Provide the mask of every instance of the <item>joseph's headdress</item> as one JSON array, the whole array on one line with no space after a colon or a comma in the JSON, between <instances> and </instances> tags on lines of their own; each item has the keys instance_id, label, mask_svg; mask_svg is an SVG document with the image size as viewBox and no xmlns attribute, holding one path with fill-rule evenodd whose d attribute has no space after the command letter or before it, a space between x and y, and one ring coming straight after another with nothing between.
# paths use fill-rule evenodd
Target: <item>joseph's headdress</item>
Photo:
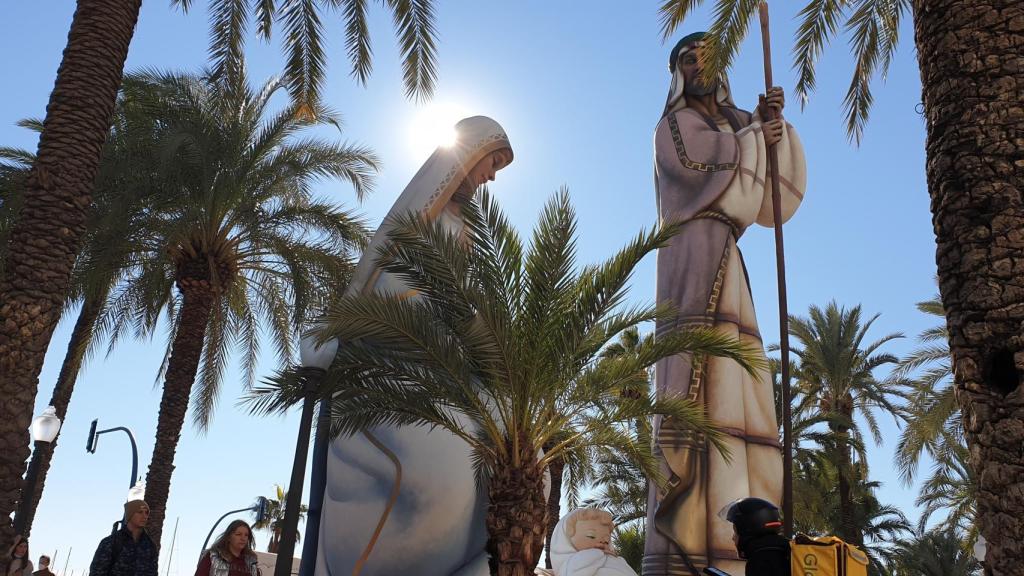
<instances>
[{"instance_id":1,"label":"joseph's headdress","mask_svg":"<svg viewBox=\"0 0 1024 576\"><path fill-rule=\"evenodd\" d=\"M685 79L682 71L677 65L681 57L703 45L708 32L700 31L685 36L677 42L670 53L669 60L669 70L672 76L669 90L662 116L663 117L687 106L684 96ZM727 79L723 76L719 83L716 98L720 105L734 107Z\"/></svg>"}]
</instances>

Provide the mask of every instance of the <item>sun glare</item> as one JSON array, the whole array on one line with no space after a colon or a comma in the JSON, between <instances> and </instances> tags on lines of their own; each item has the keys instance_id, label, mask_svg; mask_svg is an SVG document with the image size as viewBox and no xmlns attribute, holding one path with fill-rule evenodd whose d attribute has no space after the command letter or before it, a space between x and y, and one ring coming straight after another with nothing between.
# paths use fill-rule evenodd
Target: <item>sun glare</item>
<instances>
[{"instance_id":1,"label":"sun glare","mask_svg":"<svg viewBox=\"0 0 1024 576\"><path fill-rule=\"evenodd\" d=\"M425 157L439 146L450 146L454 144L457 136L454 126L461 119L471 115L464 107L449 103L431 103L420 109L413 120L410 127L410 142L414 153L419 157Z\"/></svg>"}]
</instances>

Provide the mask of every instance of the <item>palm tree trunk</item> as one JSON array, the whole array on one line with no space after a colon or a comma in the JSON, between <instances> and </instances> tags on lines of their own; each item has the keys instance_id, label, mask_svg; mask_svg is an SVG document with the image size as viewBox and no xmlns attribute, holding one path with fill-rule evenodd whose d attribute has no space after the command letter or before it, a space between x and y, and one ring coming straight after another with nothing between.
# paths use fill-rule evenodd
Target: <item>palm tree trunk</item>
<instances>
[{"instance_id":1,"label":"palm tree trunk","mask_svg":"<svg viewBox=\"0 0 1024 576\"><path fill-rule=\"evenodd\" d=\"M49 404L54 407L58 418L65 420L68 407L85 354L93 339L94 327L102 309L102 300L91 299L84 302L73 330L66 354ZM28 537L43 490L53 453L57 446L59 433L48 450L37 450L33 452L31 466L38 465L38 474L32 504L25 522L26 530L24 536Z\"/></svg>"},{"instance_id":2,"label":"palm tree trunk","mask_svg":"<svg viewBox=\"0 0 1024 576\"><path fill-rule=\"evenodd\" d=\"M547 502L547 524L545 538L546 556L545 560L546 568L552 568L551 561L551 543L554 530L560 518L560 504L565 464L563 459L559 458L550 464L548 469L550 476L550 489Z\"/></svg>"},{"instance_id":3,"label":"palm tree trunk","mask_svg":"<svg viewBox=\"0 0 1024 576\"><path fill-rule=\"evenodd\" d=\"M488 549L491 559L491 573L500 576L532 576L543 549L547 510L543 486L543 471L536 463L536 454L524 449L518 458L523 465L517 467L511 462L499 462L489 482L489 503L486 522L489 536Z\"/></svg>"},{"instance_id":4,"label":"palm tree trunk","mask_svg":"<svg viewBox=\"0 0 1024 576\"><path fill-rule=\"evenodd\" d=\"M856 537L859 532L854 519L852 489L850 480L852 469L850 449L846 442L848 438L848 432L840 429L839 436L841 442L838 448L839 454L839 460L837 464L840 520L840 527L841 537L847 542L860 545L862 538Z\"/></svg>"},{"instance_id":5,"label":"palm tree trunk","mask_svg":"<svg viewBox=\"0 0 1024 576\"><path fill-rule=\"evenodd\" d=\"M5 399L0 404L0 549L6 549L14 535L9 517L15 508L29 450L28 429L45 353L59 318L75 257L78 252L104 141L108 132L128 48L138 16L142 0L79 0L48 107L35 163L28 178L23 206L10 235L4 268L6 275L0 282L0 398Z\"/></svg>"},{"instance_id":6,"label":"palm tree trunk","mask_svg":"<svg viewBox=\"0 0 1024 576\"><path fill-rule=\"evenodd\" d=\"M146 497L151 513L147 530L155 544L159 546L169 493L170 482L174 467L173 462L202 353L207 324L211 314L214 300L213 290L207 286L183 288L183 302L179 315L178 326L168 363L158 419L155 443L147 477Z\"/></svg>"},{"instance_id":7,"label":"palm tree trunk","mask_svg":"<svg viewBox=\"0 0 1024 576\"><path fill-rule=\"evenodd\" d=\"M971 459L979 483L978 525L988 544L986 574L1020 574L1024 548L1024 476L1021 472L1020 448L1024 440L1024 397L1020 385L1024 361L1022 289L1019 280L1024 272L1024 174L1020 134L1024 97L1024 13L1018 0L913 0L915 35L927 124L927 178L937 244L937 262L941 296L946 313L958 400L962 409Z\"/></svg>"}]
</instances>

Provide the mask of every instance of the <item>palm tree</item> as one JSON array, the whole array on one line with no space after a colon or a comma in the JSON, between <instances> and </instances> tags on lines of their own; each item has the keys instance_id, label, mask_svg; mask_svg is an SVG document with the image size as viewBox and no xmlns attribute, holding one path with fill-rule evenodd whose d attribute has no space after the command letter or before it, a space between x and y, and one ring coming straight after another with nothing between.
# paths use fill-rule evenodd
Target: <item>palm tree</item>
<instances>
[{"instance_id":1,"label":"palm tree","mask_svg":"<svg viewBox=\"0 0 1024 576\"><path fill-rule=\"evenodd\" d=\"M963 539L966 546L972 546L978 540L977 505L978 478L968 465L968 451L963 445L949 447L936 456L932 472L922 485L917 499L915 503L923 508L919 522L919 529L923 529L931 516L940 511L947 511L945 522L951 530Z\"/></svg>"},{"instance_id":2,"label":"palm tree","mask_svg":"<svg viewBox=\"0 0 1024 576\"><path fill-rule=\"evenodd\" d=\"M613 539L612 543L614 548L617 552L637 574L641 574L645 543L645 528L643 524L636 523L632 523L625 526L617 526L613 534Z\"/></svg>"},{"instance_id":3,"label":"palm tree","mask_svg":"<svg viewBox=\"0 0 1024 576\"><path fill-rule=\"evenodd\" d=\"M268 334L280 360L287 362L293 354L294 332L308 316L321 310L331 290L343 290L351 271L352 250L365 242L365 227L342 210L312 197L311 185L320 178L341 178L352 183L359 198L367 191L376 160L366 149L310 137L300 138L296 133L313 122L298 117L293 106L271 115L267 108L269 99L283 84L274 79L255 92L241 76L242 85L229 88L217 80L193 76L146 72L125 78L126 98L139 100L160 123L161 129L145 152L160 160L159 175L152 184L161 192L126 236L97 238L96 258L104 260L109 251L127 251L129 265L107 304L104 317L113 341L130 329L151 336L163 311L169 315L172 329L163 371L164 381L154 449L147 479L147 500L151 508L150 535L159 543L177 444L191 396L194 422L203 429L211 419L232 341L241 343L246 386L252 381L262 331ZM316 121L337 123L337 116L322 106L317 109Z\"/></svg>"},{"instance_id":4,"label":"palm tree","mask_svg":"<svg viewBox=\"0 0 1024 576\"><path fill-rule=\"evenodd\" d=\"M899 541L892 557L892 572L894 576L978 576L981 572L981 566L971 553L963 547L961 541L953 531L944 529L934 529L927 532L918 532L912 539Z\"/></svg>"},{"instance_id":5,"label":"palm tree","mask_svg":"<svg viewBox=\"0 0 1024 576\"><path fill-rule=\"evenodd\" d=\"M262 522L254 522L252 526L254 530L264 529L270 531L271 538L268 544L267 552L277 554L280 543L281 535L284 525L284 520L288 491L279 485L275 485L276 498L267 498L267 512ZM299 514L299 521L303 520L308 510L307 505L300 505ZM295 530L295 542L301 541L301 531Z\"/></svg>"},{"instance_id":6,"label":"palm tree","mask_svg":"<svg viewBox=\"0 0 1024 576\"><path fill-rule=\"evenodd\" d=\"M932 458L952 448L963 444L963 429L953 383L947 331L944 324L924 330L917 338L922 345L901 360L897 368L897 375L905 377L923 368L923 371L911 381L912 386L907 404L908 417L906 426L902 431L895 458L896 463L902 477L907 484L913 481L921 455L927 452ZM936 296L933 300L917 303L918 310L933 316L944 317L941 303Z\"/></svg>"},{"instance_id":7,"label":"palm tree","mask_svg":"<svg viewBox=\"0 0 1024 576\"><path fill-rule=\"evenodd\" d=\"M9 231L0 284L0 395L4 400L0 413L0 547L8 546L13 535L10 518L15 509L30 445L27 433L38 385L38 378L50 339L62 312L74 262L85 228L87 211L104 141L108 132L128 47L138 16L142 0L79 0L49 103L35 159L26 183L19 212Z\"/></svg>"},{"instance_id":8,"label":"palm tree","mask_svg":"<svg viewBox=\"0 0 1024 576\"><path fill-rule=\"evenodd\" d=\"M1004 120L1018 113L1024 70L1005 64L1005 55L1024 52L1024 37L1018 31L1019 0L808 0L801 11L794 55L800 77L796 94L804 101L815 86L815 66L823 50L840 29L848 30L855 62L853 76L844 104L850 138L859 141L872 102L871 79L884 75L898 46L901 21L909 14L913 19L915 52L920 66L927 135L925 165L936 239L939 285L950 338L958 405L972 426L965 431L977 477L986 479L978 493L979 526L988 543L988 562L993 573L1014 573L1019 567L1019 542L1024 541L1024 498L1007 498L1008 494L1024 494L1024 475L1019 474L1019 448L1024 440L1024 410L1019 403L1007 405L1007 398L1020 388L1020 370L1015 359L1024 312L1016 284L1016 262L1024 261L1024 238L1017 233L1024 218L1024 204L1018 192L1024 188L1024 173L1015 165L1020 150ZM738 49L759 3L749 0L716 0L707 74L712 76L725 69ZM662 0L661 9L664 36L669 36L701 0Z\"/></svg>"},{"instance_id":9,"label":"palm tree","mask_svg":"<svg viewBox=\"0 0 1024 576\"><path fill-rule=\"evenodd\" d=\"M135 151L150 142L156 122L130 102L120 99L115 109L113 127L104 148L103 157L97 177L92 210L87 221L82 251L76 259L69 292L65 304L65 311L73 310L76 304L81 304L61 368L49 402L54 407L58 418L65 419L78 374L88 354L102 337L104 328L99 321L105 306L105 301L117 279L117 271L125 265L126 252L106 250L106 259L95 258L97 237L122 237L147 207L154 167ZM6 209L20 204L25 192L23 183L35 158L29 151L4 148L0 150L0 162L4 162L8 185L1 192ZM23 523L28 537L37 506L42 495L51 460L59 439L59 434L46 450L33 450L31 467L38 469L32 502ZM42 122L35 120L23 120L19 125L41 133ZM7 226L0 227L0 238L6 238ZM4 222L10 222L5 213Z\"/></svg>"},{"instance_id":10,"label":"palm tree","mask_svg":"<svg viewBox=\"0 0 1024 576\"><path fill-rule=\"evenodd\" d=\"M546 567L551 568L551 543L555 527L561 516L560 500L562 495L563 477L568 472L567 483L570 509L578 503L581 490L589 484L600 492L583 505L597 506L610 511L619 523L629 522L646 514L647 482L640 466L630 460L629 456L606 450L599 450L587 455L585 460L566 463L561 457L552 461L548 469L551 480L548 498L548 523L545 536ZM637 327L633 326L620 334L618 340L608 345L601 353L601 358L617 358L638 352L642 340ZM648 370L639 370L634 380L623 382L618 395L626 399L649 394L651 376ZM634 425L634 434L638 435L637 442L650 442L651 427L647 419L639 419ZM552 440L545 446L545 450L556 444L557 440ZM647 335L644 339L649 345L654 335Z\"/></svg>"},{"instance_id":11,"label":"palm tree","mask_svg":"<svg viewBox=\"0 0 1024 576\"><path fill-rule=\"evenodd\" d=\"M916 504L924 506L920 522L921 528L935 512L945 509L949 511L947 522L954 531L972 544L977 539L976 502L977 480L968 465L969 455L965 445L963 423L953 381L946 326L942 324L923 331L918 338L921 345L900 362L898 370L901 376L923 369L912 381L911 393L907 403L907 424L902 432L895 457L896 464L905 482L909 484L913 481L922 455L927 453L934 462L931 475L924 481ZM937 297L917 304L918 309L927 314L941 318L943 314L941 303Z\"/></svg>"},{"instance_id":12,"label":"palm tree","mask_svg":"<svg viewBox=\"0 0 1024 576\"><path fill-rule=\"evenodd\" d=\"M659 306L622 307L630 272L645 255L668 242L678 228L671 226L641 234L601 265L577 267L575 259L575 215L565 189L547 204L527 249L487 193L465 205L466 242L440 226L410 215L398 220L387 247L380 252L378 264L420 294L415 300L388 294L348 296L330 308L319 336L346 341L325 380L337 393L333 401L334 431L346 435L378 425L425 425L443 428L468 443L489 497L486 522L491 558L500 576L532 574L543 547L547 510L542 483L545 469L558 458L580 458L593 448L606 447L631 456L651 478L660 478L649 444L639 442L630 430L636 419L659 413L676 419L681 425L705 433L716 447L722 442L700 406L681 398L620 397L620 387L659 359L685 350L732 357L750 371L757 363L752 350L709 329L683 331L641 345L637 353L616 358L600 358L602 348L630 326L675 314ZM256 396L256 411L280 410L295 402L302 391L295 370L280 374ZM562 438L539 457L541 448L558 436Z\"/></svg>"},{"instance_id":13,"label":"palm tree","mask_svg":"<svg viewBox=\"0 0 1024 576\"><path fill-rule=\"evenodd\" d=\"M890 400L901 395L897 383L877 381L873 373L878 368L898 361L894 355L880 352L881 347L902 335L891 334L865 345L866 334L878 315L862 323L860 306L847 310L830 301L824 310L812 304L807 318L794 316L790 318L790 332L802 348L794 347L793 353L798 359L800 378L806 389L794 412L799 414L810 411L827 420L832 439L830 448L831 462L837 473L840 521L837 527L841 538L858 545L863 544L863 535L854 522L852 477L854 473L852 442L862 441L863 435L855 418L863 419L876 444L882 443L874 410L897 417L898 409Z\"/></svg>"},{"instance_id":14,"label":"palm tree","mask_svg":"<svg viewBox=\"0 0 1024 576\"><path fill-rule=\"evenodd\" d=\"M4 398L0 422L0 548L6 548L13 534L9 518L14 509L29 450L27 432L45 353L63 308L75 258L81 244L104 140L107 136L129 46L141 6L141 0L79 0L49 103L37 154L18 219L13 226L1 270L12 271L0 277L0 397ZM322 48L321 6L341 9L346 25L346 37L357 80L364 83L372 71L366 1L356 0L317 2L310 0L266 1L257 2L258 33L268 40L275 15L284 23L288 49L288 86L296 105L292 110L306 118L318 110L317 96L323 81L325 58ZM436 33L431 0L387 0L386 5L392 14L402 51L405 89L408 94L427 98L432 92L436 73ZM249 3L238 0L214 1L212 56L216 67L229 76L242 76L242 50ZM192 0L175 0L186 9Z\"/></svg>"}]
</instances>

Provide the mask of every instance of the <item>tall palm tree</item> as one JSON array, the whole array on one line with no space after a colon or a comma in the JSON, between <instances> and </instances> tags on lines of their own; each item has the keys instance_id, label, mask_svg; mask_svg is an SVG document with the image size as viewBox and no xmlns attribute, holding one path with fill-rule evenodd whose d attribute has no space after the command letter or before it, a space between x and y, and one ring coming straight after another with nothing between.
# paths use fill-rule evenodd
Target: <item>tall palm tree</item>
<instances>
[{"instance_id":1,"label":"tall palm tree","mask_svg":"<svg viewBox=\"0 0 1024 576\"><path fill-rule=\"evenodd\" d=\"M630 272L644 256L669 241L678 228L671 226L640 234L612 258L597 266L575 265L575 215L564 189L546 205L528 249L486 193L464 207L466 243L437 223L429 223L412 214L398 220L388 247L380 251L378 265L418 292L416 300L381 294L350 296L331 306L319 337L346 341L326 378L338 393L333 402L334 430L345 435L383 424L439 426L465 441L472 450L479 477L486 478L489 500L486 522L491 558L500 576L532 574L543 547L547 510L543 489L543 472L554 460L605 447L633 456L651 478L659 478L649 443L639 443L630 430L636 419L659 413L676 419L682 426L704 432L717 447L722 442L700 406L681 398L620 397L620 387L659 359L685 350L732 357L749 370L756 369L752 350L711 330L682 331L642 345L636 354L601 359L601 350L626 328L675 313L659 306L622 307ZM256 410L278 410L296 401L301 393L298 374L291 370L274 379L257 398ZM541 448L556 436L563 438L538 457Z\"/></svg>"},{"instance_id":2,"label":"tall palm tree","mask_svg":"<svg viewBox=\"0 0 1024 576\"><path fill-rule=\"evenodd\" d=\"M81 242L102 147L108 131L125 60L142 0L79 0L49 103L36 155L17 217L10 228L0 281L0 395L4 400L0 405L0 548L9 546L13 533L10 517L16 506L29 449L28 429L46 350L62 311L74 261Z\"/></svg>"},{"instance_id":3,"label":"tall palm tree","mask_svg":"<svg viewBox=\"0 0 1024 576\"><path fill-rule=\"evenodd\" d=\"M892 557L892 572L894 576L978 576L981 572L981 566L970 551L964 548L956 534L949 530L938 528L930 531L917 533L910 539L899 541Z\"/></svg>"},{"instance_id":4,"label":"tall palm tree","mask_svg":"<svg viewBox=\"0 0 1024 576\"><path fill-rule=\"evenodd\" d=\"M267 529L271 534L271 538L268 544L267 552L277 554L284 525L284 520L287 498L287 489L275 484L275 498L267 498L267 512L262 522L254 522L252 526L254 530ZM300 521L304 518L309 508L305 505L300 505L299 516ZM301 540L301 531L296 529L295 534L296 543Z\"/></svg>"},{"instance_id":5,"label":"tall palm tree","mask_svg":"<svg viewBox=\"0 0 1024 576\"><path fill-rule=\"evenodd\" d=\"M131 102L120 99L116 107L110 136L104 146L103 158L98 172L93 200L93 208L88 217L82 250L76 259L65 307L67 312L80 305L65 356L49 402L54 407L58 418L65 419L77 378L87 355L102 337L103 327L99 321L105 306L105 301L117 279L118 270L125 265L126 252L105 249L106 259L96 259L96 241L99 236L120 237L130 231L133 221L150 206L147 197L152 193L150 183L154 175L152 159L138 154L138 150L150 143L156 122ZM4 148L0 150L0 162L4 162L8 177L3 180L10 184L2 189L6 222L7 203L19 205L25 193L24 178L15 178L16 172L25 177L35 158L29 151ZM38 503L42 496L51 460L59 440L59 433L47 450L34 450L30 466L37 469L33 501L26 510L27 516L22 523L28 537ZM23 120L19 125L41 133L42 122L35 120ZM7 227L0 228L0 240L6 239Z\"/></svg>"},{"instance_id":6,"label":"tall palm tree","mask_svg":"<svg viewBox=\"0 0 1024 576\"><path fill-rule=\"evenodd\" d=\"M891 382L881 382L873 375L876 369L899 361L895 356L879 351L885 344L902 336L897 333L887 335L871 343L866 343L867 333L878 316L863 322L859 305L847 311L831 301L824 309L811 305L808 317L793 316L790 320L790 332L800 345L792 350L798 361L800 377L806 389L794 412L799 413L811 411L828 420L828 427L833 439L830 452L832 463L837 472L840 519L839 536L857 545L863 544L863 535L854 522L852 477L854 473L852 441L862 441L863 435L857 418L865 423L876 444L882 443L875 415L876 410L896 417L898 409L891 401L903 393Z\"/></svg>"},{"instance_id":7,"label":"tall palm tree","mask_svg":"<svg viewBox=\"0 0 1024 576\"><path fill-rule=\"evenodd\" d=\"M909 13L913 21L915 51L920 68L927 134L925 166L936 238L939 285L950 338L958 402L970 427L965 430L973 467L979 479L978 524L988 543L988 564L995 574L1016 572L1024 533L1024 475L1019 474L1019 447L1024 440L1024 404L1014 400L1020 393L1021 371L1015 358L1021 348L1020 331L1024 316L1016 283L1018 262L1024 261L1024 238L1017 233L1024 221L1024 173L1018 167L1019 147L1007 118L1016 118L1024 92L1024 68L1005 64L1005 55L1024 53L1024 35L1019 34L1020 0L808 0L801 11L793 58L800 75L796 94L804 101L815 86L815 66L823 50L841 28L848 31L855 64L853 77L844 102L849 137L859 141L872 102L871 79L884 75L899 44L900 24ZM722 71L737 51L759 3L752 0L716 0L707 75ZM667 38L702 0L661 0L663 31Z\"/></svg>"},{"instance_id":8,"label":"tall palm tree","mask_svg":"<svg viewBox=\"0 0 1024 576\"><path fill-rule=\"evenodd\" d=\"M297 135L313 122L296 115L294 105L271 115L267 103L282 83L275 79L253 91L244 77L236 78L242 85L229 87L220 81L195 76L146 72L125 79L126 98L139 100L160 123L161 129L145 153L160 159L159 176L153 183L162 192L126 236L97 238L97 258L104 259L107 251L129 251L129 265L107 304L104 317L113 341L130 329L151 336L163 311L169 315L172 329L163 371L164 381L154 448L147 478L147 498L151 511L149 529L154 541L159 542L177 445L191 396L194 422L203 429L211 419L232 341L241 343L246 385L251 382L263 331L268 335L280 359L286 362L293 356L294 332L310 314L321 310L331 292L343 289L351 271L352 250L365 243L366 229L342 209L314 198L311 185L321 178L338 178L351 182L360 198L367 190L377 161L365 148ZM322 106L317 109L317 122L339 123L336 115Z\"/></svg>"},{"instance_id":9,"label":"tall palm tree","mask_svg":"<svg viewBox=\"0 0 1024 576\"><path fill-rule=\"evenodd\" d=\"M14 509L29 450L28 428L45 353L62 311L74 261L81 244L103 142L107 136L129 46L139 14L142 0L79 0L49 103L40 143L20 214L10 233L10 247L0 268L11 272L0 277L0 396L6 400L0 407L0 548L7 548L13 533L9 518ZM340 8L346 24L346 39L356 78L364 83L373 69L365 0L284 0L255 2L259 34L268 39L276 15L284 24L288 53L288 86L296 105L293 110L304 117L316 113L325 64L320 16L322 8ZM387 0L385 4L392 14L402 52L405 89L408 94L427 98L432 92L436 73L436 37L431 0ZM242 50L249 3L241 0L214 1L212 55L215 67L229 76L242 76ZM186 9L192 0L175 0Z\"/></svg>"}]
</instances>

